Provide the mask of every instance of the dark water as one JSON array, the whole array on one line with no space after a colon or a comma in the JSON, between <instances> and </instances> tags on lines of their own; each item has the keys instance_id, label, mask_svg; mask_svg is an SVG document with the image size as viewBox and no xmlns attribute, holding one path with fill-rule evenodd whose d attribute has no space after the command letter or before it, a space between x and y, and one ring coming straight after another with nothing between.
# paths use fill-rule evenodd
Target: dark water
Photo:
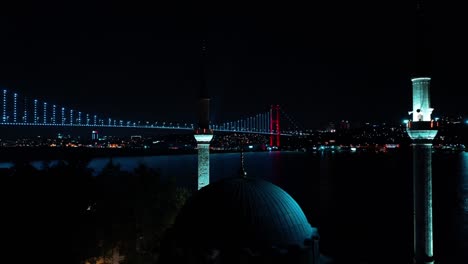
<instances>
[{"instance_id":1,"label":"dark water","mask_svg":"<svg viewBox=\"0 0 468 264\"><path fill-rule=\"evenodd\" d=\"M245 161L248 176L259 177L269 180L283 188L299 203L313 226L317 227L321 236L320 245L323 254L333 259L335 263L410 263L412 251L412 153L404 151L392 153L334 153L318 154L291 152L246 152ZM434 248L436 260L440 263L468 263L468 152L459 153L433 153L433 188ZM194 189L196 183L197 159L195 155L175 156L127 157L112 159L125 170L131 170L141 163L160 169L163 176L176 176L179 183ZM211 159L211 181L236 175L240 163L239 154L212 154ZM109 159L94 159L89 166L99 173ZM36 165L40 167L40 161Z\"/></svg>"}]
</instances>

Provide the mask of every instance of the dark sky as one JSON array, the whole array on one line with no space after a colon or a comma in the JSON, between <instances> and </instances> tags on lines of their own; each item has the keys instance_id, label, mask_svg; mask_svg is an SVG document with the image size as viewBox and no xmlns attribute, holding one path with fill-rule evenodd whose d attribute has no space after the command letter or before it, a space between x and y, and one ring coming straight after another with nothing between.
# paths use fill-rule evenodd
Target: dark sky
<instances>
[{"instance_id":1,"label":"dark sky","mask_svg":"<svg viewBox=\"0 0 468 264\"><path fill-rule=\"evenodd\" d=\"M465 94L466 60L463 22L455 7L425 4L424 19L417 18L416 1L374 1L369 3L350 1L343 3L336 1L325 4L308 3L303 5L271 4L259 8L251 6L165 6L135 1L95 1L91 4L79 1L61 1L67 4L44 1L35 1L39 3L3 7L0 16L0 85L19 93L86 112L101 113L120 119L162 120L186 122L195 122L195 106L200 80L200 41L205 38L207 44L206 73L207 85L212 98L212 118L215 123L267 111L270 104L279 104L304 127L317 127L325 122L346 119L353 121L400 121L411 107L411 77L418 74L421 69L433 78L431 92L435 115L468 114ZM423 61L420 54L428 54Z\"/></svg>"}]
</instances>

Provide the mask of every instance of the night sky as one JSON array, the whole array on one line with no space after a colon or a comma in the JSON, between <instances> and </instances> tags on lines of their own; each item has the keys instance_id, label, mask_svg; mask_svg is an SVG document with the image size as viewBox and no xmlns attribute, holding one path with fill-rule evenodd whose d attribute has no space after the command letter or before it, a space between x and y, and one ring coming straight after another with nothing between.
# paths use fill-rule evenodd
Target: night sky
<instances>
[{"instance_id":1,"label":"night sky","mask_svg":"<svg viewBox=\"0 0 468 264\"><path fill-rule=\"evenodd\" d=\"M416 13L416 1L393 2L377 1L369 3L350 1L346 4L336 1L325 4L308 3L303 5L268 4L260 8L251 6L164 6L135 1L96 1L89 5L79 1L61 1L69 4L42 1L35 4L24 4L2 8L0 15L0 85L18 93L86 112L109 115L118 119L162 120L180 122L196 122L195 108L200 82L200 42L205 38L207 45L205 75L212 102L212 119L214 123L236 119L268 110L270 104L278 104L304 127L317 128L327 122L345 119L352 121L399 122L411 108L411 77L427 72L433 79L431 89L434 116L468 114L465 94L466 84L466 43L463 39L466 31L455 7L425 5L423 20Z\"/></svg>"}]
</instances>

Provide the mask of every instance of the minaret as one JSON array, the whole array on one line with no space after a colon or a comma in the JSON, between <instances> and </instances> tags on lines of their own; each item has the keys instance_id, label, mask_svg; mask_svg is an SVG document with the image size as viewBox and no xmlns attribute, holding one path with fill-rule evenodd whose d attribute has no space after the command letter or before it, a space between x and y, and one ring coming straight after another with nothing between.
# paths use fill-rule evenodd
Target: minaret
<instances>
[{"instance_id":1,"label":"minaret","mask_svg":"<svg viewBox=\"0 0 468 264\"><path fill-rule=\"evenodd\" d=\"M408 122L407 132L412 140L413 162L413 229L414 263L419 264L434 263L433 248L433 226L432 203L432 142L437 133L437 123L433 121L431 116L434 109L430 106L430 95L429 91L431 78L430 79L431 54L428 39L428 34L430 29L425 19L424 8L422 0L418 0L417 4L416 13L415 30L419 33L418 41L415 42L414 67L412 70L412 108L409 112L412 117L410 122Z\"/></svg>"},{"instance_id":2,"label":"minaret","mask_svg":"<svg viewBox=\"0 0 468 264\"><path fill-rule=\"evenodd\" d=\"M204 42L202 46L201 80L200 95L197 108L198 114L198 125L194 132L194 137L197 142L198 154L198 190L209 184L209 172L210 168L209 163L210 159L209 154L209 149L210 143L213 137L213 132L209 126L210 115L209 110L210 102L205 81L204 70L204 61L206 53L206 47Z\"/></svg>"},{"instance_id":3,"label":"minaret","mask_svg":"<svg viewBox=\"0 0 468 264\"><path fill-rule=\"evenodd\" d=\"M432 120L431 115L433 108L430 107L429 93L430 77L412 78L413 96L413 111L409 112L413 115L412 121L408 122L407 132L412 140L413 158L413 200L414 262L416 264L434 263L433 250L433 229L432 206L432 142L438 132L436 123Z\"/></svg>"}]
</instances>

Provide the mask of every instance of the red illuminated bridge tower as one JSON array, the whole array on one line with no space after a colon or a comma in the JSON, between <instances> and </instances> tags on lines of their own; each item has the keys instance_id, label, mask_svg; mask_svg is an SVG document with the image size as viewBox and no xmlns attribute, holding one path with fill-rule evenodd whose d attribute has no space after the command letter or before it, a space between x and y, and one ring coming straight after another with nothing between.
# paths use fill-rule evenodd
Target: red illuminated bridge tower
<instances>
[{"instance_id":1,"label":"red illuminated bridge tower","mask_svg":"<svg viewBox=\"0 0 468 264\"><path fill-rule=\"evenodd\" d=\"M271 147L275 146L279 148L280 146L280 106L278 105L272 105L270 111L270 145Z\"/></svg>"}]
</instances>

